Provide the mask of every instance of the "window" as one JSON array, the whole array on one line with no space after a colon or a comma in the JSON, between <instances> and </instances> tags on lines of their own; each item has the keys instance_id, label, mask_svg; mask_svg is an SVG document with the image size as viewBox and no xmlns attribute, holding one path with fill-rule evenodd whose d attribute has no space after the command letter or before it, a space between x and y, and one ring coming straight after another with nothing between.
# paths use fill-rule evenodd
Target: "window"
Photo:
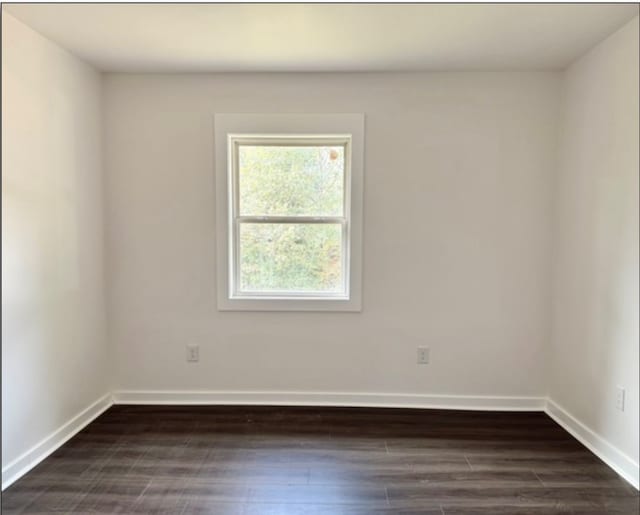
<instances>
[{"instance_id":1,"label":"window","mask_svg":"<svg viewBox=\"0 0 640 515\"><path fill-rule=\"evenodd\" d=\"M232 180L230 230L232 243L231 282L231 297L260 298L278 297L293 298L348 298L348 256L349 212L346 191L349 182L350 136L332 136L323 138L299 136L284 136L280 137L258 136L253 137L229 136Z\"/></svg>"},{"instance_id":2,"label":"window","mask_svg":"<svg viewBox=\"0 0 640 515\"><path fill-rule=\"evenodd\" d=\"M216 115L216 126L218 225L218 297L220 309L260 310L343 310L356 311L360 309L360 271L362 168L362 114L359 124L352 124L356 115L304 115L306 123L300 124L301 115ZM314 132L308 132L317 116L322 121ZM329 127L353 129L348 132L326 131ZM274 126L267 132L264 122L266 116ZM361 155L354 160L354 145ZM333 119L328 127L326 116Z\"/></svg>"}]
</instances>

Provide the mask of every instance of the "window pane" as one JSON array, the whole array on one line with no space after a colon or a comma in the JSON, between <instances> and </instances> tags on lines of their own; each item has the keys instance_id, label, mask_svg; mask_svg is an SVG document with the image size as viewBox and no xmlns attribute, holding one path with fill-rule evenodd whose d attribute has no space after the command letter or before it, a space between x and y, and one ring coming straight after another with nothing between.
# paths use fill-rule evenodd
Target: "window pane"
<instances>
[{"instance_id":1,"label":"window pane","mask_svg":"<svg viewBox=\"0 0 640 515\"><path fill-rule=\"evenodd\" d=\"M240 145L239 150L239 212L244 216L278 215L325 216L343 216L344 166L344 146L262 146Z\"/></svg>"},{"instance_id":2,"label":"window pane","mask_svg":"<svg viewBox=\"0 0 640 515\"><path fill-rule=\"evenodd\" d=\"M273 292L277 291L338 293L342 291L342 226L337 224L264 224L242 223L240 227L240 289L244 292Z\"/></svg>"}]
</instances>

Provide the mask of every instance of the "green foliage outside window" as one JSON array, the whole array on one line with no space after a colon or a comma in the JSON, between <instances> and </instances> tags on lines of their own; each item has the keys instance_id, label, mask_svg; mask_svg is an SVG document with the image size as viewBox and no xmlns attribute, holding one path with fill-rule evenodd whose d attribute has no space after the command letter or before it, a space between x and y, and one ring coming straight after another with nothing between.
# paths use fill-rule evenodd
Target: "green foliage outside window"
<instances>
[{"instance_id":1,"label":"green foliage outside window","mask_svg":"<svg viewBox=\"0 0 640 515\"><path fill-rule=\"evenodd\" d=\"M241 216L343 216L344 174L344 148L320 146L259 146L241 145L239 149L239 210ZM338 223L241 223L240 228L240 286L243 291L303 291L336 292L342 289L342 225Z\"/></svg>"}]
</instances>

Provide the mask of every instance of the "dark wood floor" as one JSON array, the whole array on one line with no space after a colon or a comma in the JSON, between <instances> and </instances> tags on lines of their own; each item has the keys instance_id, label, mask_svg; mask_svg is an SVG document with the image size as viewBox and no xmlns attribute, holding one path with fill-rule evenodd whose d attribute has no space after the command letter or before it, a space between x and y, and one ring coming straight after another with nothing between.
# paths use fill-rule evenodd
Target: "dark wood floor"
<instances>
[{"instance_id":1,"label":"dark wood floor","mask_svg":"<svg viewBox=\"0 0 640 515\"><path fill-rule=\"evenodd\" d=\"M2 514L35 513L300 514L536 514L567 513L592 514L638 514L638 493L543 413L501 413L390 409L246 407L188 407L114 406L2 494Z\"/></svg>"}]
</instances>

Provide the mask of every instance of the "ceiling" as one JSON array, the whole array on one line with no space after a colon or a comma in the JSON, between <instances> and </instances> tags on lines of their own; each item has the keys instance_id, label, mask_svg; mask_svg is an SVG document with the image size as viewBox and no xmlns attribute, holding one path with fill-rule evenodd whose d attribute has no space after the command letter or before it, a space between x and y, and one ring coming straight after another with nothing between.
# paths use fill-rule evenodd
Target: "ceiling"
<instances>
[{"instance_id":1,"label":"ceiling","mask_svg":"<svg viewBox=\"0 0 640 515\"><path fill-rule=\"evenodd\" d=\"M4 4L3 9L84 60L105 71L185 72L190 71L334 71L493 70L562 69L591 47L638 14L638 4L265 4Z\"/></svg>"}]
</instances>

